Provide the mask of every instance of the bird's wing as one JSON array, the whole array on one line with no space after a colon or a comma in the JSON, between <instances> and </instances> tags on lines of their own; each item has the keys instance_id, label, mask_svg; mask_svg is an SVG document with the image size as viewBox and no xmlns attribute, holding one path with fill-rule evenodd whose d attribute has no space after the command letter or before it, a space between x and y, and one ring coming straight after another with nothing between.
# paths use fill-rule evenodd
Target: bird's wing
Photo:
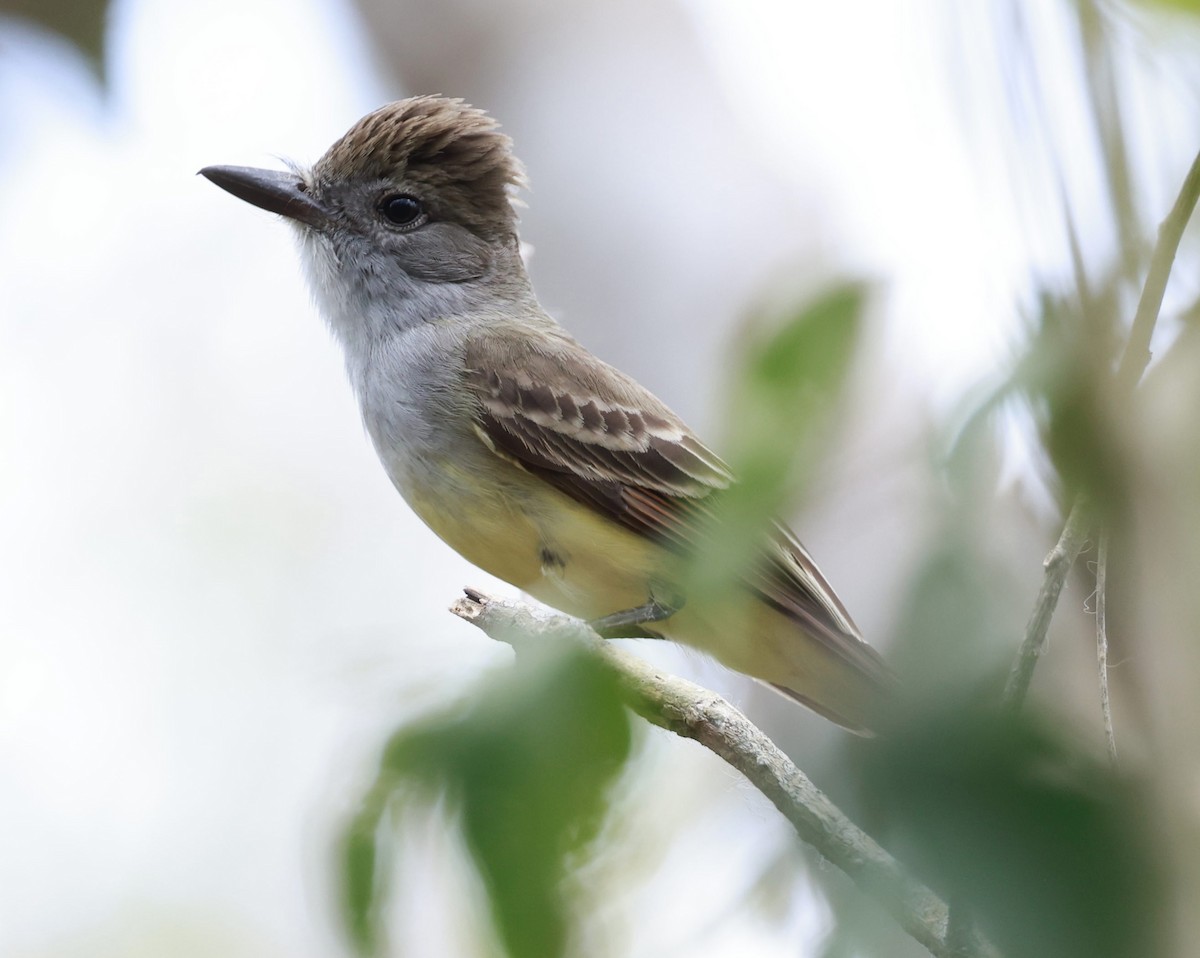
<instances>
[{"instance_id":1,"label":"bird's wing","mask_svg":"<svg viewBox=\"0 0 1200 958\"><path fill-rule=\"evenodd\" d=\"M630 377L600 361L564 334L536 340L485 335L468 342L466 350L467 381L477 397L476 432L489 448L602 515L683 555L703 548L711 536L721 492L735 482L730 468L701 442L672 411ZM745 584L769 605L790 618L832 652L883 682L885 670L876 652L862 640L850 616L805 549L783 525L776 522L765 539L759 561L745 575Z\"/></svg>"}]
</instances>

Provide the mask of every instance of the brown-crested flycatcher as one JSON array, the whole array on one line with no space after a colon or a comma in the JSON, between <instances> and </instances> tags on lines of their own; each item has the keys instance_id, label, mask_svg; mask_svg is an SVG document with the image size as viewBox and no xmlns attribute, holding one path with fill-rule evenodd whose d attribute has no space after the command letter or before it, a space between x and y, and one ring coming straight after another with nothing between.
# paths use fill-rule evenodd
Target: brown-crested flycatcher
<instances>
[{"instance_id":1,"label":"brown-crested flycatcher","mask_svg":"<svg viewBox=\"0 0 1200 958\"><path fill-rule=\"evenodd\" d=\"M389 104L361 119L311 168L284 173L237 167L207 167L201 174L246 202L284 216L294 225L316 301L343 347L367 431L392 482L424 523L469 561L558 609L584 617L609 634L661 635L703 650L736 670L766 681L838 724L865 732L872 704L889 685L888 672L802 545L778 522L763 534L760 553L741 576L742 612L731 616L684 592L689 554L704 550L732 473L673 412L638 383L591 355L539 306L520 255L512 193L524 180L509 140L486 114L454 99L418 97Z\"/></svg>"}]
</instances>

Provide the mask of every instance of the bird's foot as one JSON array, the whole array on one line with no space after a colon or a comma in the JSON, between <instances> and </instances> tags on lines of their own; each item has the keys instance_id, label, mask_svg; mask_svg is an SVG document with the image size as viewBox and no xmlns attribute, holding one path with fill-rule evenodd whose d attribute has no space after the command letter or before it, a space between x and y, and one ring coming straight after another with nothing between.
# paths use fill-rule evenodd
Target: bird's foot
<instances>
[{"instance_id":1,"label":"bird's foot","mask_svg":"<svg viewBox=\"0 0 1200 958\"><path fill-rule=\"evenodd\" d=\"M604 638L664 638L661 634L647 627L650 623L661 622L671 617L681 609L684 603L681 598L669 603L652 596L642 605L609 614L589 622L590 626Z\"/></svg>"}]
</instances>

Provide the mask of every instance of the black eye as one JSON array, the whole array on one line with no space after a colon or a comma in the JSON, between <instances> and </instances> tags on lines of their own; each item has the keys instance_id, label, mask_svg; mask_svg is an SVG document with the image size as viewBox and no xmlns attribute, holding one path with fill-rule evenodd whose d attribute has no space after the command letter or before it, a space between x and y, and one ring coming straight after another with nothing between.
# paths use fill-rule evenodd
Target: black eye
<instances>
[{"instance_id":1,"label":"black eye","mask_svg":"<svg viewBox=\"0 0 1200 958\"><path fill-rule=\"evenodd\" d=\"M424 212L422 204L413 197L405 195L388 195L380 202L377 209L388 222L395 226L402 227L411 227L423 222Z\"/></svg>"}]
</instances>

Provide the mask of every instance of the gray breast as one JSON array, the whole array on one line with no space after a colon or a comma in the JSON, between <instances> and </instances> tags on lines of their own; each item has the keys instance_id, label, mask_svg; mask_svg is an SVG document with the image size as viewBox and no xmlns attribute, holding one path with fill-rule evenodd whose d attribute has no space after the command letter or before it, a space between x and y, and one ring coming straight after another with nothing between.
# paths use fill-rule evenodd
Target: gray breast
<instances>
[{"instance_id":1,"label":"gray breast","mask_svg":"<svg viewBox=\"0 0 1200 958\"><path fill-rule=\"evenodd\" d=\"M442 325L426 324L396 334L355 363L347 356L348 369L359 400L364 424L384 465L395 484L406 487L427 473L437 474L447 460L467 466L482 450L471 429L473 401L461 383L461 338Z\"/></svg>"}]
</instances>

